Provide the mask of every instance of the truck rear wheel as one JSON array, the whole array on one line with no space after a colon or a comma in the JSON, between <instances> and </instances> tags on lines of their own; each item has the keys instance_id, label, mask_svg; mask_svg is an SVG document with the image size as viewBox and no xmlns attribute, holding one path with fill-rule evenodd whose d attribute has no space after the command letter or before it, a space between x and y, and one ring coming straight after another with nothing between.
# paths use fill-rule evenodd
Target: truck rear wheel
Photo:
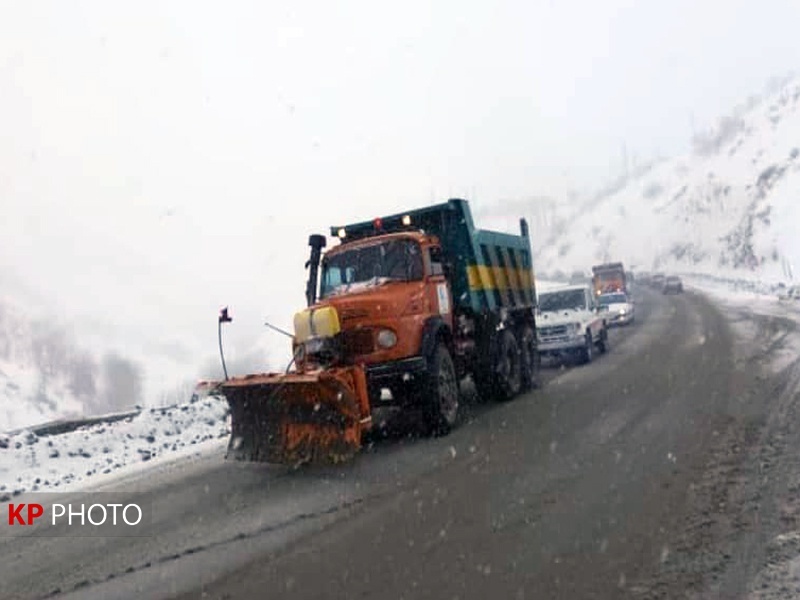
<instances>
[{"instance_id":1,"label":"truck rear wheel","mask_svg":"<svg viewBox=\"0 0 800 600\"><path fill-rule=\"evenodd\" d=\"M482 400L508 401L520 393L523 384L522 375L522 357L520 347L511 329L503 329L498 336L496 350L490 365L486 365L473 375L474 380L478 394Z\"/></svg>"},{"instance_id":2,"label":"truck rear wheel","mask_svg":"<svg viewBox=\"0 0 800 600\"><path fill-rule=\"evenodd\" d=\"M522 357L519 345L511 329L504 329L501 333L499 341L496 371L497 395L497 400L506 401L512 399L520 393L522 386Z\"/></svg>"},{"instance_id":3,"label":"truck rear wheel","mask_svg":"<svg viewBox=\"0 0 800 600\"><path fill-rule=\"evenodd\" d=\"M440 344L436 349L432 357L426 384L424 417L426 430L432 435L444 435L450 432L456 423L458 415L459 403L459 387L454 366L450 354L445 346Z\"/></svg>"},{"instance_id":4,"label":"truck rear wheel","mask_svg":"<svg viewBox=\"0 0 800 600\"><path fill-rule=\"evenodd\" d=\"M533 328L527 325L522 328L520 336L521 366L522 372L522 390L535 389L539 387L539 383L541 359L538 349L536 337Z\"/></svg>"}]
</instances>

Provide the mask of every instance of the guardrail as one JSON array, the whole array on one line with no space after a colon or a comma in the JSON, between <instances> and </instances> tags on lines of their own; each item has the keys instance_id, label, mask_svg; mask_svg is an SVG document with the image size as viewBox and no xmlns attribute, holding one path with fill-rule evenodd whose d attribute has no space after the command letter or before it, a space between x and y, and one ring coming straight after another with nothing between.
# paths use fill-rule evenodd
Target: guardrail
<instances>
[{"instance_id":1,"label":"guardrail","mask_svg":"<svg viewBox=\"0 0 800 600\"><path fill-rule=\"evenodd\" d=\"M138 416L145 410L164 413L179 408L183 404L175 403L170 405L146 408L138 407L126 411L101 415L71 419L60 419L33 426L25 427L9 431L0 432L0 436L12 437L23 432L31 432L40 437L71 432L85 426L100 424L108 424ZM206 389L193 394L188 404L194 404L209 395Z\"/></svg>"},{"instance_id":2,"label":"guardrail","mask_svg":"<svg viewBox=\"0 0 800 600\"><path fill-rule=\"evenodd\" d=\"M142 412L142 408L135 409L118 413L112 413L103 415L72 419L61 419L48 422L38 425L27 427L5 432L6 435L13 436L26 431L33 432L36 436L41 437L71 432L85 426L107 423L111 423L138 416Z\"/></svg>"},{"instance_id":3,"label":"guardrail","mask_svg":"<svg viewBox=\"0 0 800 600\"><path fill-rule=\"evenodd\" d=\"M689 280L704 281L724 285L735 291L744 291L766 295L777 296L795 286L794 282L787 284L769 283L756 280L742 279L727 277L722 277L704 273L699 273L687 272L680 275Z\"/></svg>"}]
</instances>

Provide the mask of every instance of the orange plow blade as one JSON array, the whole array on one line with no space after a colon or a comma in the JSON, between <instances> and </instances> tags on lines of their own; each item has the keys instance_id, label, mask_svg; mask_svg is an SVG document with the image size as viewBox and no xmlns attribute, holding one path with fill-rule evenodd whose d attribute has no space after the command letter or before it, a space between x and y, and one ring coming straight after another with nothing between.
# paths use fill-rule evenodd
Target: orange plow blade
<instances>
[{"instance_id":1,"label":"orange plow blade","mask_svg":"<svg viewBox=\"0 0 800 600\"><path fill-rule=\"evenodd\" d=\"M362 432L371 422L364 370L359 367L346 367L310 373L262 374L234 377L222 383L221 390L230 405L232 430L227 456L239 460L257 461L295 466L306 463L338 463L350 459L360 449Z\"/></svg>"}]
</instances>

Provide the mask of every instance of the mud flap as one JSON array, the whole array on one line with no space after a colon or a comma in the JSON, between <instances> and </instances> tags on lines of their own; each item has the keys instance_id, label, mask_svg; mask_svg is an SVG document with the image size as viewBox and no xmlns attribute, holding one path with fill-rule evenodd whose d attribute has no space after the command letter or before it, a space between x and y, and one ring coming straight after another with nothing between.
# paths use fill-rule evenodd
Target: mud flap
<instances>
[{"instance_id":1,"label":"mud flap","mask_svg":"<svg viewBox=\"0 0 800 600\"><path fill-rule=\"evenodd\" d=\"M309 463L333 464L349 460L360 449L362 430L370 426L370 413L364 370L360 367L349 367L311 373L259 374L229 379L220 386L230 406L232 431L226 458L273 463L294 466Z\"/></svg>"}]
</instances>

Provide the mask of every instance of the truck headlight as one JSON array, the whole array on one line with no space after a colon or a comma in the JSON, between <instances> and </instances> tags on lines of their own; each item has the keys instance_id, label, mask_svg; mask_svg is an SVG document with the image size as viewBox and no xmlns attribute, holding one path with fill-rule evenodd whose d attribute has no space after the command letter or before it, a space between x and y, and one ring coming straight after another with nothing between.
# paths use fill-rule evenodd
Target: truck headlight
<instances>
[{"instance_id":1,"label":"truck headlight","mask_svg":"<svg viewBox=\"0 0 800 600\"><path fill-rule=\"evenodd\" d=\"M324 349L325 343L325 338L317 337L308 339L305 343L305 351L302 355L309 354L316 354L320 352Z\"/></svg>"},{"instance_id":2,"label":"truck headlight","mask_svg":"<svg viewBox=\"0 0 800 600\"><path fill-rule=\"evenodd\" d=\"M625 315L626 313L626 309L623 308L619 310L619 314L621 315Z\"/></svg>"},{"instance_id":3,"label":"truck headlight","mask_svg":"<svg viewBox=\"0 0 800 600\"><path fill-rule=\"evenodd\" d=\"M392 331L388 329L381 329L377 336L377 344L381 347L386 349L391 348L397 343L397 338L396 334Z\"/></svg>"}]
</instances>

